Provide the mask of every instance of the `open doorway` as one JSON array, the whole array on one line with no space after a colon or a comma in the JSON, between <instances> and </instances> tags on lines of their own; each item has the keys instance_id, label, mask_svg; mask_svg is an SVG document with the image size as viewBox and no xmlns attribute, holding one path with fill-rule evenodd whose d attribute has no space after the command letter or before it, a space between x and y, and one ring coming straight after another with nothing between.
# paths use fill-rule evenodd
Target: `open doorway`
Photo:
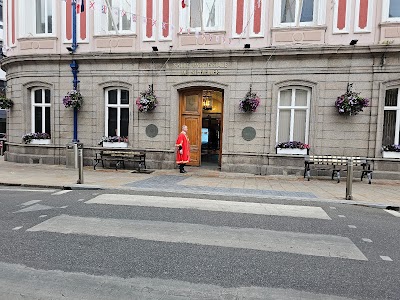
<instances>
[{"instance_id":1,"label":"open doorway","mask_svg":"<svg viewBox=\"0 0 400 300\"><path fill-rule=\"evenodd\" d=\"M222 122L222 114L223 92L216 90L203 90L202 97L202 118L201 141L201 167L220 167L221 163L221 136L222 130L221 126Z\"/></svg>"}]
</instances>

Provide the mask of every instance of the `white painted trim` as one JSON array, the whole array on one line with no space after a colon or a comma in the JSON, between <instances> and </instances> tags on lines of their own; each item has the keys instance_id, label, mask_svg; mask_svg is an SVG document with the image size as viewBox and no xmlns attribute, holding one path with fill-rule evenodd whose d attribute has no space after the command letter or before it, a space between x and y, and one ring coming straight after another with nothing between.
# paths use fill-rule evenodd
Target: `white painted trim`
<instances>
[{"instance_id":1,"label":"white painted trim","mask_svg":"<svg viewBox=\"0 0 400 300\"><path fill-rule=\"evenodd\" d=\"M301 27L313 26L318 25L326 23L325 22L326 9L326 0L314 0L313 17L313 22L300 22L299 19L300 17L298 5L299 4L298 0L296 3L295 16L295 21L291 23L281 23L281 0L274 0L273 19L273 27L279 27L283 28L292 27L296 28ZM262 14L265 15L265 13Z\"/></svg>"},{"instance_id":2,"label":"white painted trim","mask_svg":"<svg viewBox=\"0 0 400 300\"><path fill-rule=\"evenodd\" d=\"M400 22L400 17L393 18L389 18L389 15L390 1L399 1L397 0L381 0L383 1L382 6L382 22Z\"/></svg>"},{"instance_id":3,"label":"white painted trim","mask_svg":"<svg viewBox=\"0 0 400 300\"><path fill-rule=\"evenodd\" d=\"M104 135L108 137L108 119L109 117L108 112L108 108L116 108L117 110L117 131L116 135L120 137L121 127L120 129L121 113L121 108L128 108L129 110L129 116L130 114L130 104L121 104L121 90L126 90L129 94L130 92L128 89L119 87L109 87L104 90L105 96L105 118L104 122L105 126ZM117 104L109 104L108 93L111 90L117 90ZM128 126L128 133L129 131L129 124ZM130 99L130 96L128 96L128 99Z\"/></svg>"},{"instance_id":4,"label":"white painted trim","mask_svg":"<svg viewBox=\"0 0 400 300\"><path fill-rule=\"evenodd\" d=\"M43 87L39 87L31 89L31 131L32 133L37 132L35 129L35 107L41 107L42 109L42 132L45 132L45 123L46 119L45 108L47 107L51 107L51 90L47 88ZM42 94L42 102L40 103L35 103L35 91L38 91L36 90L41 90ZM45 103L45 90L49 90L50 92L50 103ZM50 122L51 122L51 116L47 116L50 118ZM51 128L51 124L50 123L50 128Z\"/></svg>"},{"instance_id":5,"label":"white painted trim","mask_svg":"<svg viewBox=\"0 0 400 300\"><path fill-rule=\"evenodd\" d=\"M239 38L245 36L246 31L245 30L246 24L249 17L248 14L248 1L252 1L250 0L244 0L243 13L243 30L242 34L238 34L236 33L237 13L237 0L233 0L233 6L232 25L232 38Z\"/></svg>"},{"instance_id":6,"label":"white painted trim","mask_svg":"<svg viewBox=\"0 0 400 300\"><path fill-rule=\"evenodd\" d=\"M365 28L363 29L362 30L359 26L359 21L358 23L360 12L360 1L362 0L356 0L355 10L354 27L354 32L357 33L367 33L371 32L373 16L373 14L374 0L368 0L368 7L367 20L367 24Z\"/></svg>"},{"instance_id":7,"label":"white painted trim","mask_svg":"<svg viewBox=\"0 0 400 300\"><path fill-rule=\"evenodd\" d=\"M335 1L334 7L333 22L333 34L338 34L349 33L350 22L351 10L351 2L350 0L346 0L346 15L345 22L346 24L344 29L340 30L337 28L338 14L338 7L339 9L338 1Z\"/></svg>"},{"instance_id":8,"label":"white painted trim","mask_svg":"<svg viewBox=\"0 0 400 300\"><path fill-rule=\"evenodd\" d=\"M261 2L261 12L260 29L260 33L256 34L253 30L254 26L254 15L250 16L251 17L250 22L249 36L252 37L264 37L264 31L265 17L266 19L265 12L265 7L267 4L265 0L260 0ZM254 0L250 0L250 12L253 12L255 8L254 3L255 5L255 1Z\"/></svg>"},{"instance_id":9,"label":"white painted trim","mask_svg":"<svg viewBox=\"0 0 400 300\"><path fill-rule=\"evenodd\" d=\"M80 14L77 14L77 20L76 18L77 24L76 23L77 37L77 42L80 43L89 43L90 35L90 22L89 20L93 17L90 17L94 14L90 12L94 11L88 8L91 6L89 5L90 1L83 0L85 1L86 23L86 39L82 40L79 33L80 33ZM61 22L62 38L62 42L65 43L71 43L72 41L72 37L69 41L66 37L66 2L62 0L61 5Z\"/></svg>"},{"instance_id":10,"label":"white painted trim","mask_svg":"<svg viewBox=\"0 0 400 300\"><path fill-rule=\"evenodd\" d=\"M160 23L159 21L158 28L158 40L163 41L172 41L172 33L173 29L171 28L171 24L173 23L172 19L173 20L172 16L173 10L172 8L174 3L174 0L169 0L169 16L168 21L166 25L169 29L169 33L167 37L164 37L163 34L163 25L162 27L163 21L163 12L164 8L163 5L163 1L160 1L159 10L158 8Z\"/></svg>"},{"instance_id":11,"label":"white painted trim","mask_svg":"<svg viewBox=\"0 0 400 300\"><path fill-rule=\"evenodd\" d=\"M276 148L277 154L281 154L298 155L307 155L307 149L289 148Z\"/></svg>"},{"instance_id":12,"label":"white painted trim","mask_svg":"<svg viewBox=\"0 0 400 300\"><path fill-rule=\"evenodd\" d=\"M126 148L128 147L128 143L126 142L103 142L103 147L106 148Z\"/></svg>"},{"instance_id":13,"label":"white painted trim","mask_svg":"<svg viewBox=\"0 0 400 300\"><path fill-rule=\"evenodd\" d=\"M119 0L118 4L113 6L112 8L116 8L118 11L118 16L120 20L120 24L122 24L122 16L121 14L123 6L122 5L122 1L130 1L131 5L131 12L126 12L132 15L130 15L131 20L130 25L130 30L122 30L118 29L117 31L108 31L108 18L106 18L106 24L103 24L102 19L103 15L107 15L109 11L107 7L107 14L102 14L102 6L106 4L105 0L99 0L95 2L95 8L93 13L94 15L94 31L95 35L131 35L136 33L137 24L140 20L136 13L136 0ZM132 22L133 15L136 15L138 19L136 22ZM91 7L87 4L87 8ZM102 26L106 26L103 29ZM114 13L114 10L111 11Z\"/></svg>"},{"instance_id":14,"label":"white painted trim","mask_svg":"<svg viewBox=\"0 0 400 300\"><path fill-rule=\"evenodd\" d=\"M396 111L396 116L395 131L394 144L400 144L400 88L397 88L398 90L397 106L384 106L384 111L390 111L388 110L395 111Z\"/></svg>"},{"instance_id":15,"label":"white painted trim","mask_svg":"<svg viewBox=\"0 0 400 300\"><path fill-rule=\"evenodd\" d=\"M278 96L277 114L276 127L276 140L275 138L276 143L281 142L287 142L285 141L278 141L279 131L279 124L280 110L284 109L286 110L290 110L291 115L290 118L290 127L289 132L290 136L289 137L290 141L293 141L294 123L294 112L297 110L306 110L306 120L305 137L305 141L300 141L308 144L309 135L310 111L311 93L312 89L307 87L301 86L290 86L288 87L284 87L278 90ZM307 92L307 106L295 106L296 93L295 95L296 88L297 89L303 90ZM281 91L286 90L291 90L291 106L280 106L280 97Z\"/></svg>"},{"instance_id":16,"label":"white painted trim","mask_svg":"<svg viewBox=\"0 0 400 300\"><path fill-rule=\"evenodd\" d=\"M156 39L156 34L158 26L160 21L157 18L157 5L156 0L152 0L153 4L153 9L151 17L152 21L157 19L157 23L153 26L152 24L153 29L152 31L152 35L149 39L146 35L147 23L147 19L146 19L146 23L142 21L146 18L147 15L147 9L146 0L142 0L143 7L142 12L142 16L139 18L141 23L142 33L142 40L145 41L155 41Z\"/></svg>"}]
</instances>

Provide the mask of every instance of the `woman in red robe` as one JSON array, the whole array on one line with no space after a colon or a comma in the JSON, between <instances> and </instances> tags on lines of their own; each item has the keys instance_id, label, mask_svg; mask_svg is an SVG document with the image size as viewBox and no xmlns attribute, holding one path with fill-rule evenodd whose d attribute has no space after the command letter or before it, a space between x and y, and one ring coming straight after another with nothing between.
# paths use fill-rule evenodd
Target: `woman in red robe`
<instances>
[{"instance_id":1,"label":"woman in red robe","mask_svg":"<svg viewBox=\"0 0 400 300\"><path fill-rule=\"evenodd\" d=\"M184 165L190 161L190 146L189 139L187 135L188 127L185 125L182 126L182 131L178 136L176 142L177 151L176 156L176 162L179 166L180 173L185 173L188 172L184 170Z\"/></svg>"}]
</instances>

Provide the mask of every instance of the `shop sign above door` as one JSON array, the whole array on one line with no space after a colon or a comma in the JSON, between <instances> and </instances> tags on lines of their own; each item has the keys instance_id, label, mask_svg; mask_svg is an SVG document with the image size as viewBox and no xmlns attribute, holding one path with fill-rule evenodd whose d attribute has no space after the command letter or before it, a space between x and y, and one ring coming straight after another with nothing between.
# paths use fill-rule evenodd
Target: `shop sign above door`
<instances>
[{"instance_id":1,"label":"shop sign above door","mask_svg":"<svg viewBox=\"0 0 400 300\"><path fill-rule=\"evenodd\" d=\"M177 69L181 71L181 75L218 75L220 70L229 68L228 67L228 62L187 62L183 63L173 63L172 66L173 69Z\"/></svg>"}]
</instances>

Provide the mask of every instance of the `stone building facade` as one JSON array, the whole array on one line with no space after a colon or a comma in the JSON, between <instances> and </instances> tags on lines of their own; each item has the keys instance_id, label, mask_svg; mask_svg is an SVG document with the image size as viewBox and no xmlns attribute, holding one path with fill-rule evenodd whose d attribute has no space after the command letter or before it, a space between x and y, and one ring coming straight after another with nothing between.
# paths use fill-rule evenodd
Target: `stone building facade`
<instances>
[{"instance_id":1,"label":"stone building facade","mask_svg":"<svg viewBox=\"0 0 400 300\"><path fill-rule=\"evenodd\" d=\"M394 177L400 170L400 158L383 158L382 145L399 144L400 124L400 7L395 0L373 1L348 0L326 1L223 0L157 1L153 0L105 1L83 1L85 7L74 11L72 1L42 1L47 7L21 5L25 1L9 0L5 1L6 42L6 57L2 61L2 69L7 72L7 96L14 100L14 106L8 113L8 151L5 156L8 161L31 163L65 164L66 146L73 138L73 109L64 107L62 99L72 88L71 62L76 61L79 66L78 88L85 101L78 113L78 140L84 144L85 165L91 165L96 151L105 148L99 143L103 136L126 136L129 149L146 149L149 168L174 168L175 138L183 124L188 124L193 153L192 164L198 166L211 165L220 166L223 171L246 172L257 174L302 174L304 156L279 154L275 147L278 142L296 140L311 145L308 153L370 157L377 175L381 170ZM350 86L370 103L357 115L341 116L335 106L336 98L345 93ZM158 105L153 112L139 112L135 99L150 86L157 97ZM39 131L51 134L50 145L24 144L20 138L25 134ZM238 105L250 90L259 96L260 104L255 112L243 113ZM76 11L78 48L73 54L69 53L73 32L71 19ZM203 4L203 19L196 11ZM47 18L40 19L45 11Z\"/></svg>"}]
</instances>

